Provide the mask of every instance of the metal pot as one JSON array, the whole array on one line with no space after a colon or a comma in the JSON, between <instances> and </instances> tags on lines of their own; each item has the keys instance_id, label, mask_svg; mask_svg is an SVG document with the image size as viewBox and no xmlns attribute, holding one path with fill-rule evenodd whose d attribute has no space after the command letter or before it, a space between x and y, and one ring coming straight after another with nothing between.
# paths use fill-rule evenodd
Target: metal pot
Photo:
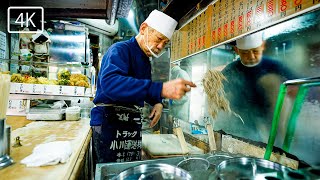
<instances>
[{"instance_id":1,"label":"metal pot","mask_svg":"<svg viewBox=\"0 0 320 180\"><path fill-rule=\"evenodd\" d=\"M216 170L218 178L223 179L235 179L233 180L242 179L255 179L259 177L259 179L283 179L283 173L287 168L286 167L276 163L266 160L257 158L245 157L240 157L238 158L232 158L221 162L216 168Z\"/></svg>"},{"instance_id":2,"label":"metal pot","mask_svg":"<svg viewBox=\"0 0 320 180\"><path fill-rule=\"evenodd\" d=\"M167 179L184 180L191 180L192 178L190 174L184 170L172 165L166 164L162 164L158 163L160 164L144 164L130 168L122 172L117 176L111 179L114 180L126 180L137 179L141 180L146 179L169 180Z\"/></svg>"}]
</instances>

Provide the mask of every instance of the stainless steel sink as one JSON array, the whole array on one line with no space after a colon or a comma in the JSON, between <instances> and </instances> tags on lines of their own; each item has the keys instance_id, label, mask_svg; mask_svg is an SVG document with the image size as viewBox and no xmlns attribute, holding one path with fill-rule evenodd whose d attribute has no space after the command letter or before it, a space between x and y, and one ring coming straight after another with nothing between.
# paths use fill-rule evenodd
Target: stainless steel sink
<instances>
[{"instance_id":1,"label":"stainless steel sink","mask_svg":"<svg viewBox=\"0 0 320 180\"><path fill-rule=\"evenodd\" d=\"M141 164L164 163L167 164L176 165L187 157L179 156L178 157L168 158L157 159L140 161L129 162L119 163L101 163L96 165L96 170L95 179L98 180L107 180L112 178L120 173L125 170L132 167L137 166ZM193 179L199 180L204 179L215 179L215 175L214 173L215 169L214 166L210 165L209 169L201 171L202 170L194 171L189 171ZM191 156L194 157L206 158L210 155L197 155L195 156Z\"/></svg>"}]
</instances>

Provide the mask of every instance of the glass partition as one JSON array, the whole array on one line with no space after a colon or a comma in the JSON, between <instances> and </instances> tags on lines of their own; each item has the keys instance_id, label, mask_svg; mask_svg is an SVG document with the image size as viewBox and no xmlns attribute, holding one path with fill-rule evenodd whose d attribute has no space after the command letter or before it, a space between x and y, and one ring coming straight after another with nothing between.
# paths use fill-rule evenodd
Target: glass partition
<instances>
[{"instance_id":1,"label":"glass partition","mask_svg":"<svg viewBox=\"0 0 320 180\"><path fill-rule=\"evenodd\" d=\"M228 134L230 134L247 139L267 143L271 126L272 119L280 85L286 80L299 78L320 76L320 10L316 10L281 23L261 31L265 45L262 51L262 60L256 67L240 67L240 70L231 70L236 66L242 66L239 54L247 52L236 51L234 47L235 43L222 45L193 56L184 59L177 63L181 69L187 72L192 81L196 83L198 87L193 89L188 95L189 112L185 117L178 117L188 124L183 127L185 132L192 134L201 134L206 133L204 128L208 117L215 130L221 130ZM297 124L289 152L294 155L312 165L320 164L320 159L320 117L320 91L318 87L311 87L304 101L299 115L297 120ZM228 78L224 84L227 98L230 102L232 113L228 113L220 111L214 120L208 113L207 97L202 88L201 80L208 69L220 71ZM289 87L281 113L280 124L275 146L282 148L289 118L295 101L299 86ZM170 112L175 118L177 115L173 113L175 107L171 105ZM261 63L267 61L272 63ZM241 120L238 115L243 119Z\"/></svg>"}]
</instances>

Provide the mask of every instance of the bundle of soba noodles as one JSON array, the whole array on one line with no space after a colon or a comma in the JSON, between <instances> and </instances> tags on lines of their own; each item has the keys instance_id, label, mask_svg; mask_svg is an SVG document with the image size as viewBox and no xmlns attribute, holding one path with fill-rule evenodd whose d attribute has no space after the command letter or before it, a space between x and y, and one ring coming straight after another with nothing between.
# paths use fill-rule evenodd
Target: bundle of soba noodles
<instances>
[{"instance_id":1,"label":"bundle of soba noodles","mask_svg":"<svg viewBox=\"0 0 320 180\"><path fill-rule=\"evenodd\" d=\"M231 112L229 104L229 102L225 97L225 93L223 85L223 81L227 79L225 77L220 71L214 70L208 70L205 74L203 80L202 78L202 82L206 95L207 93L208 100L209 112L211 116L215 119L217 115L219 110L222 110L227 112Z\"/></svg>"}]
</instances>

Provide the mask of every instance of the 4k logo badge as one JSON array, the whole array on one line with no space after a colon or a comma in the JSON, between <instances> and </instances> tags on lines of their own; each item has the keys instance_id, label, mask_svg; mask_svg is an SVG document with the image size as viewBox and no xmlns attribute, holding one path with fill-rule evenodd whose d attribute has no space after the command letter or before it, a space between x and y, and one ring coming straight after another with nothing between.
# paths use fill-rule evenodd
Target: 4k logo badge
<instances>
[{"instance_id":1,"label":"4k logo badge","mask_svg":"<svg viewBox=\"0 0 320 180\"><path fill-rule=\"evenodd\" d=\"M16 6L18 7L9 7L7 11L8 15L7 14L8 20L7 19L8 32L11 33L36 33L40 31L42 32L44 29L44 11L43 7L39 7L27 6L20 7ZM15 29L22 29L24 28L28 28L31 30L29 31L19 31Z\"/></svg>"}]
</instances>

